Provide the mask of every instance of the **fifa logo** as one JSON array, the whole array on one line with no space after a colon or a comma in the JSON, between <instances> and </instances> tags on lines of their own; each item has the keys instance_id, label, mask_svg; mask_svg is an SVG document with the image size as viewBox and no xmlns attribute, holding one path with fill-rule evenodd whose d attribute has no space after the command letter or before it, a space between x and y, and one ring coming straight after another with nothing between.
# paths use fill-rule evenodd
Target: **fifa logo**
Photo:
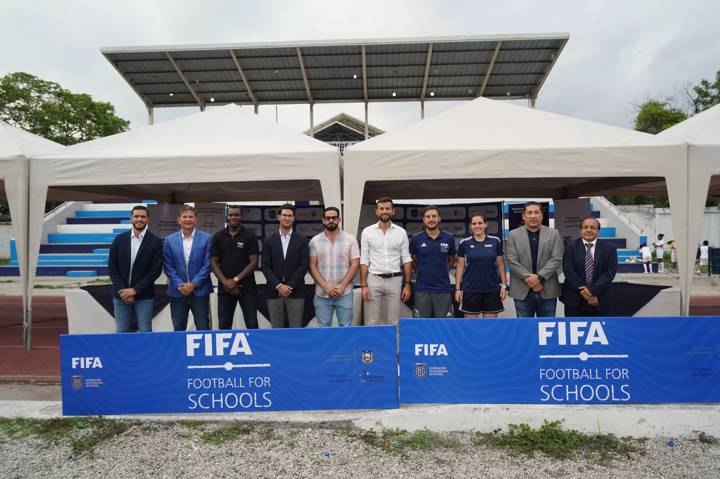
<instances>
[{"instance_id":1,"label":"fifa logo","mask_svg":"<svg viewBox=\"0 0 720 479\"><path fill-rule=\"evenodd\" d=\"M569 322L561 321L556 322L538 322L538 340L540 346L547 346L549 338L555 338L557 345L563 346L568 345L578 345L582 344L588 346L595 344L608 345L609 343L601 322L595 321L589 323L586 321L573 321Z\"/></svg>"}]
</instances>

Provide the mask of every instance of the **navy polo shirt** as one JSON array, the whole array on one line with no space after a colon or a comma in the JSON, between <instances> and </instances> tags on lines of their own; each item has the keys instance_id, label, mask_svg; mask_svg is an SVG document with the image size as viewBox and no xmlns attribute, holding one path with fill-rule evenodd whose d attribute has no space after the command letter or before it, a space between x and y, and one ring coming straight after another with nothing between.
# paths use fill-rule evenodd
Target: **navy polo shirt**
<instances>
[{"instance_id":1,"label":"navy polo shirt","mask_svg":"<svg viewBox=\"0 0 720 479\"><path fill-rule=\"evenodd\" d=\"M448 256L456 255L455 241L452 235L442 230L436 239L431 238L424 230L411 237L409 247L411 255L415 256L416 264L416 291L426 293L446 293L450 291L450 284L448 270Z\"/></svg>"},{"instance_id":2,"label":"navy polo shirt","mask_svg":"<svg viewBox=\"0 0 720 479\"><path fill-rule=\"evenodd\" d=\"M458 257L465 258L465 264L461 286L462 291L475 292L488 292L497 291L499 287L500 281L497 265L497 257L503 255L503 246L501 238L493 236L487 235L483 241L476 241L473 236L463 239L458 246Z\"/></svg>"}]
</instances>

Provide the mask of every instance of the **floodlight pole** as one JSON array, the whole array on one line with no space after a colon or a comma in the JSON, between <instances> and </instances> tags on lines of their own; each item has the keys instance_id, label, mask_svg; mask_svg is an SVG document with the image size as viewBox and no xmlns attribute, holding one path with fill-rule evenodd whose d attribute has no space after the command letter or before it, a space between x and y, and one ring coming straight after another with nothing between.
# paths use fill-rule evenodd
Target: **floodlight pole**
<instances>
[{"instance_id":1,"label":"floodlight pole","mask_svg":"<svg viewBox=\"0 0 720 479\"><path fill-rule=\"evenodd\" d=\"M154 123L154 108L150 105L146 105L147 110L148 114L148 125L153 125Z\"/></svg>"},{"instance_id":2,"label":"floodlight pole","mask_svg":"<svg viewBox=\"0 0 720 479\"><path fill-rule=\"evenodd\" d=\"M424 100L421 100L420 103L420 114L421 120L424 119L425 108L424 103L425 103Z\"/></svg>"},{"instance_id":3,"label":"floodlight pole","mask_svg":"<svg viewBox=\"0 0 720 479\"><path fill-rule=\"evenodd\" d=\"M536 107L537 97L532 97L528 99L528 104L529 108L535 109Z\"/></svg>"}]
</instances>

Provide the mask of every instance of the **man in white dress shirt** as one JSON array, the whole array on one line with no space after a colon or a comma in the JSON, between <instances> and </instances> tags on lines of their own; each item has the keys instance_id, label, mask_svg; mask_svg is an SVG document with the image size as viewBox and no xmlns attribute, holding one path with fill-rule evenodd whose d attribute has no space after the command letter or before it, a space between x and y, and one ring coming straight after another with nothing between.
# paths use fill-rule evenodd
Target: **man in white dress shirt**
<instances>
[{"instance_id":1,"label":"man in white dress shirt","mask_svg":"<svg viewBox=\"0 0 720 479\"><path fill-rule=\"evenodd\" d=\"M412 293L410 284L412 267L412 258L409 251L409 242L406 230L392 223L391 219L395 214L392 198L384 197L376 201L375 213L380 221L363 229L361 239L361 248L360 269L362 298L365 303L364 312L364 321L365 325L394 324L399 320L401 302L407 301Z\"/></svg>"}]
</instances>

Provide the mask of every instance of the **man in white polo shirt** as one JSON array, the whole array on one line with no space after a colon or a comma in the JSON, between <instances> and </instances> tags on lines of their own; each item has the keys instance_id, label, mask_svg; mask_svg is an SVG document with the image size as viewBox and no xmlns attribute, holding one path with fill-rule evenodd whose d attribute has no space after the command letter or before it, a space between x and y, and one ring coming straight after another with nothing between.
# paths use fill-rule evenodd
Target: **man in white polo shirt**
<instances>
[{"instance_id":1,"label":"man in white polo shirt","mask_svg":"<svg viewBox=\"0 0 720 479\"><path fill-rule=\"evenodd\" d=\"M401 302L407 301L411 295L411 285L412 260L409 250L409 242L406 230L392 223L391 219L395 214L392 198L384 197L376 201L375 213L380 221L363 229L361 239L361 256L360 260L361 292L362 298L365 303L364 312L364 321L365 325L394 324L399 320ZM385 315L381 316L383 310Z\"/></svg>"}]
</instances>

